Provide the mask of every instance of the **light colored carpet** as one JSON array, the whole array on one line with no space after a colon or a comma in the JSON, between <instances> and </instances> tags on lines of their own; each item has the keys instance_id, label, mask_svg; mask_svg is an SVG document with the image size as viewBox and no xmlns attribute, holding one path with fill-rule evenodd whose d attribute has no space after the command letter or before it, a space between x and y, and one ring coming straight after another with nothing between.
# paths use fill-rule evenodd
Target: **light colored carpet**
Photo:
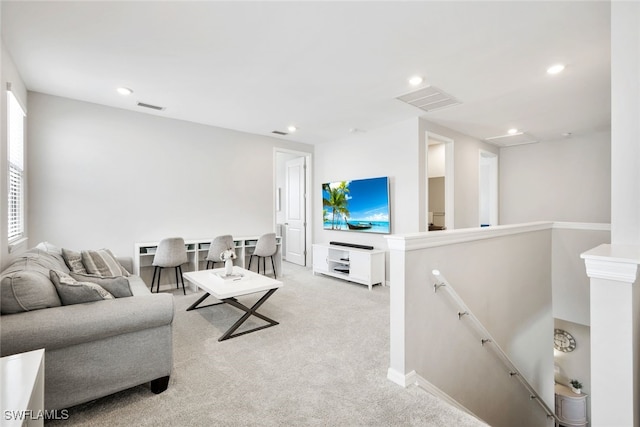
<instances>
[{"instance_id":1,"label":"light colored carpet","mask_svg":"<svg viewBox=\"0 0 640 427\"><path fill-rule=\"evenodd\" d=\"M308 269L284 263L284 285L258 311L278 321L279 325L221 342L216 341L220 335L239 318L242 312L230 306L223 305L185 312L200 294L189 293L184 297L181 290L175 293L176 315L174 322L174 368L168 390L158 395L152 394L147 386L140 386L72 408L66 421L49 422L48 425L110 426L300 426L481 426L485 425L416 387L403 388L386 379L389 357L389 288L377 286L370 291L364 286L312 274ZM249 306L261 296L240 297L241 302ZM244 323L248 328L263 322L254 317L255 321Z\"/></svg>"}]
</instances>

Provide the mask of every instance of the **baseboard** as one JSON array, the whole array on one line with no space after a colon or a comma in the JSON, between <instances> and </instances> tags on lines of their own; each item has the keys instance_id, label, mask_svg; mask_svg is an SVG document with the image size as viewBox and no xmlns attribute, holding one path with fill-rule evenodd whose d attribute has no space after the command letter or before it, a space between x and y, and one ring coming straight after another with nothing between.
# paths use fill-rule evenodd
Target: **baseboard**
<instances>
[{"instance_id":1,"label":"baseboard","mask_svg":"<svg viewBox=\"0 0 640 427\"><path fill-rule=\"evenodd\" d=\"M414 371L413 371L406 375L410 377L414 384L421 388L427 392L435 396L444 401L450 405L472 416L482 422L487 423L479 417L446 393L419 375Z\"/></svg>"},{"instance_id":2,"label":"baseboard","mask_svg":"<svg viewBox=\"0 0 640 427\"><path fill-rule=\"evenodd\" d=\"M415 384L415 381L411 382L412 375L415 375L415 371L405 375L397 371L392 368L388 368L387 379L401 386L406 388L408 385Z\"/></svg>"},{"instance_id":3,"label":"baseboard","mask_svg":"<svg viewBox=\"0 0 640 427\"><path fill-rule=\"evenodd\" d=\"M405 388L411 385L415 385L436 397L444 401L455 408L472 416L482 422L486 423L486 422L443 391L419 375L414 371L404 374L397 371L392 368L388 368L387 378L391 381Z\"/></svg>"}]
</instances>

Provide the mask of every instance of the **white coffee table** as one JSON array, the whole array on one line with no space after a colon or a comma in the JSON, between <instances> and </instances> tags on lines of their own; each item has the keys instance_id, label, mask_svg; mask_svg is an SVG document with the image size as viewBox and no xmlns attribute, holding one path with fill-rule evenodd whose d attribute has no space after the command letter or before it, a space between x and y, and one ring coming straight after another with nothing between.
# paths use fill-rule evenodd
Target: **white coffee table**
<instances>
[{"instance_id":1,"label":"white coffee table","mask_svg":"<svg viewBox=\"0 0 640 427\"><path fill-rule=\"evenodd\" d=\"M222 304L228 304L241 310L246 313L217 340L221 341L273 326L279 323L255 311L281 286L282 282L255 273L234 265L233 275L240 278L226 279L221 277L224 273L224 268L215 269L184 273L182 277L205 291L204 295L188 308L187 311ZM233 333L252 315L266 321L268 324L238 333ZM239 302L236 297L255 293L267 291L251 308L247 307ZM222 302L202 306L198 306L210 295Z\"/></svg>"}]
</instances>

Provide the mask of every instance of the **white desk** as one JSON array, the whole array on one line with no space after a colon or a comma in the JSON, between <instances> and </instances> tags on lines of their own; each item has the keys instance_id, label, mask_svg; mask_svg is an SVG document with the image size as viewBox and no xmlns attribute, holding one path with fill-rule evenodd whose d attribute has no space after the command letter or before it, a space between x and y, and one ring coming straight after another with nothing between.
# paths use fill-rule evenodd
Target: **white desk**
<instances>
[{"instance_id":1,"label":"white desk","mask_svg":"<svg viewBox=\"0 0 640 427\"><path fill-rule=\"evenodd\" d=\"M140 276L147 284L151 283L153 272L152 264L155 251L160 242L144 242L135 244L133 261L134 263L134 269L133 273ZM200 239L185 239L185 244L187 249L188 263L182 266L184 272L205 270L206 266L206 257L213 238L202 238ZM254 251L259 236L241 236L239 237L234 237L234 244L237 258L234 261L234 265L245 268L248 266L250 256ZM278 277L282 274L282 237L276 237L277 247L277 253L273 256ZM173 275L167 274L163 276L162 287L168 287L175 288L175 283L171 282ZM271 266L267 265L267 274L274 274L271 270ZM257 262L253 261L252 269L257 268Z\"/></svg>"},{"instance_id":2,"label":"white desk","mask_svg":"<svg viewBox=\"0 0 640 427\"><path fill-rule=\"evenodd\" d=\"M1 358L0 394L2 426L43 426L44 422L44 348L24 353L8 356Z\"/></svg>"}]
</instances>

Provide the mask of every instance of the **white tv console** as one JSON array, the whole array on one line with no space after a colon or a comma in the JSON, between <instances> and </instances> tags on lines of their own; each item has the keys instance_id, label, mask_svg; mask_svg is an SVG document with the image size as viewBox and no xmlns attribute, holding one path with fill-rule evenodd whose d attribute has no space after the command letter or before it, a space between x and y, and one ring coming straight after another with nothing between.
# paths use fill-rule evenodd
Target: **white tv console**
<instances>
[{"instance_id":1,"label":"white tv console","mask_svg":"<svg viewBox=\"0 0 640 427\"><path fill-rule=\"evenodd\" d=\"M325 244L313 244L313 273L326 275L361 284L367 285L371 291L373 284L385 284L385 250L371 250Z\"/></svg>"}]
</instances>

